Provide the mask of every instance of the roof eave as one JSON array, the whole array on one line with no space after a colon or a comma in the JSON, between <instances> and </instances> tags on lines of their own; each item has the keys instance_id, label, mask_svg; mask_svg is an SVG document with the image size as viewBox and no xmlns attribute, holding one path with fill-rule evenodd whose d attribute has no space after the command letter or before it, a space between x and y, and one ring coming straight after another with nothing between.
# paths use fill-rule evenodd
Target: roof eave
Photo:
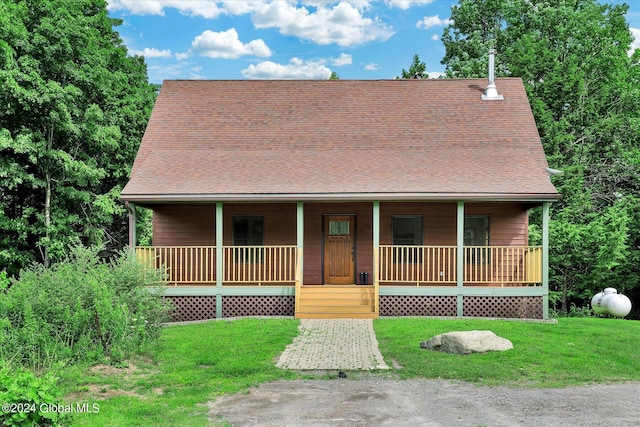
<instances>
[{"instance_id":1,"label":"roof eave","mask_svg":"<svg viewBox=\"0 0 640 427\"><path fill-rule=\"evenodd\" d=\"M304 193L300 194L286 193L280 194L274 193L272 194L125 194L121 196L121 200L136 203L146 204L165 203L199 203L222 202L334 202L361 201L456 201L471 202L475 201L516 202L554 202L562 197L557 193Z\"/></svg>"}]
</instances>

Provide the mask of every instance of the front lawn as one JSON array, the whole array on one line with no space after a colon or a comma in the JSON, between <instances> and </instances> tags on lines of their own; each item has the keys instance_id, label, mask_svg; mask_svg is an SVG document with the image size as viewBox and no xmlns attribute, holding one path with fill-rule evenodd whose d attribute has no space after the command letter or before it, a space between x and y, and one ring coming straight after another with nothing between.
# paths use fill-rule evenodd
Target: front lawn
<instances>
[{"instance_id":1,"label":"front lawn","mask_svg":"<svg viewBox=\"0 0 640 427\"><path fill-rule=\"evenodd\" d=\"M464 380L493 385L511 384L550 387L590 383L640 380L640 352L637 347L640 340L640 322L627 320L596 318L560 318L558 324L475 320L442 320L405 318L377 320L374 324L380 350L388 364L393 360L404 368L397 371L402 378L438 378ZM467 330L489 330L513 342L514 350L464 356L423 350L419 347L419 343L441 333Z\"/></svg>"},{"instance_id":2,"label":"front lawn","mask_svg":"<svg viewBox=\"0 0 640 427\"><path fill-rule=\"evenodd\" d=\"M548 387L597 382L640 381L640 354L637 349L640 333L640 322L623 320L587 318L559 319L557 324L472 320L405 319L381 319L373 322L380 349L387 363L403 366L392 370L391 374L405 378L441 378L471 381L482 384ZM75 414L72 425L85 426L142 426L155 425L208 426L206 403L223 394L241 392L253 386L278 379L301 378L297 373L276 368L275 363L279 355L297 334L298 321L287 319L246 319L233 321L221 321L165 328L148 358L133 360L124 365L66 368L60 382L65 391L67 403L99 403L99 413ZM504 352L463 356L426 351L419 348L419 342L442 332L473 329L490 330L514 343L514 349Z\"/></svg>"}]
</instances>

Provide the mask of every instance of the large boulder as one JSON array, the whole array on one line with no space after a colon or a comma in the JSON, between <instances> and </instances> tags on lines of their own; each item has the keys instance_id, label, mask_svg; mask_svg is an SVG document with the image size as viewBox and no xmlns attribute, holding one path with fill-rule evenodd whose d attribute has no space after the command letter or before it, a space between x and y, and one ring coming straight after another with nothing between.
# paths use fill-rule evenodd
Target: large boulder
<instances>
[{"instance_id":1,"label":"large boulder","mask_svg":"<svg viewBox=\"0 0 640 427\"><path fill-rule=\"evenodd\" d=\"M511 341L498 336L491 331L482 331L474 330L470 331L451 332L438 335L420 343L420 348L456 354L482 353L490 351L503 351L513 349L513 345Z\"/></svg>"}]
</instances>

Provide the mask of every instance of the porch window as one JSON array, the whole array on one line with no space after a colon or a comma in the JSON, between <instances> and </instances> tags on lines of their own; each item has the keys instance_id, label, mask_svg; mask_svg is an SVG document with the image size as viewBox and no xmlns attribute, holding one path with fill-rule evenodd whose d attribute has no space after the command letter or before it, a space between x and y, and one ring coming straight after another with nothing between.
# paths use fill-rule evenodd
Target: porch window
<instances>
[{"instance_id":1,"label":"porch window","mask_svg":"<svg viewBox=\"0 0 640 427\"><path fill-rule=\"evenodd\" d=\"M392 245L415 246L422 246L423 242L423 215L392 215ZM414 248L394 248L394 262L417 263L422 261L422 253L419 247Z\"/></svg>"},{"instance_id":2,"label":"porch window","mask_svg":"<svg viewBox=\"0 0 640 427\"><path fill-rule=\"evenodd\" d=\"M249 215L245 216L233 216L233 238L234 252L234 257L237 262L261 262L263 257L261 248L241 248L241 246L262 246L264 239L264 217L261 215Z\"/></svg>"},{"instance_id":3,"label":"porch window","mask_svg":"<svg viewBox=\"0 0 640 427\"><path fill-rule=\"evenodd\" d=\"M483 215L485 216L465 216L464 225L464 246L468 246L475 247L467 249L465 252L467 256L467 263L472 264L488 264L490 261L489 238L489 216Z\"/></svg>"}]
</instances>

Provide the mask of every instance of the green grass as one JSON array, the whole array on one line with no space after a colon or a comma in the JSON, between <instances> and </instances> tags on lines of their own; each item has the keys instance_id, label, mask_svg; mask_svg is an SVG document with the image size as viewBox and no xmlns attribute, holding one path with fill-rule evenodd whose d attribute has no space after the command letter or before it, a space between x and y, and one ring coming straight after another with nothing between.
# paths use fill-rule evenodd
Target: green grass
<instances>
[{"instance_id":1,"label":"green grass","mask_svg":"<svg viewBox=\"0 0 640 427\"><path fill-rule=\"evenodd\" d=\"M637 349L640 332L640 322L610 319L581 318L559 319L557 324L470 320L406 319L378 319L374 324L381 352L389 365L393 359L404 367L389 374L372 373L380 379L389 377L414 378L441 378L471 381L481 384L547 387L597 382L640 381L640 354ZM158 425L199 426L209 425L206 403L223 394L242 392L253 386L278 379L301 378L300 374L275 368L275 360L297 334L298 321L286 319L261 320L245 319L230 322L222 321L166 328L148 358L130 361L137 368L117 370L104 366L108 372L86 367L68 368L60 379L69 403L83 402L99 403L100 413L74 415L73 426L154 426ZM437 334L451 330L490 330L514 343L514 349L509 351L461 356L421 350L418 343ZM318 373L317 378L328 378ZM359 374L350 378L371 374Z\"/></svg>"},{"instance_id":2,"label":"green grass","mask_svg":"<svg viewBox=\"0 0 640 427\"><path fill-rule=\"evenodd\" d=\"M640 380L640 353L637 349L640 336L640 322L624 320L592 318L559 319L557 324L530 323L502 321L413 319L387 319L375 321L374 325L381 352L388 363L393 359L404 367L397 372L403 378L437 378L463 380L492 385L522 385L540 387L550 387L592 383ZM419 343L441 333L467 330L489 330L513 342L514 350L462 356L424 350L419 347Z\"/></svg>"},{"instance_id":3,"label":"green grass","mask_svg":"<svg viewBox=\"0 0 640 427\"><path fill-rule=\"evenodd\" d=\"M73 425L84 426L111 426L115 425L140 426L166 425L197 426L208 425L205 403L219 395L237 392L258 384L281 378L294 378L297 374L274 367L275 359L296 336L298 322L293 320L269 320L248 319L229 322L222 321L166 328L154 349L152 359L131 361L138 368L133 372L113 370L108 373L82 368L68 369L61 381L68 395L67 399L72 403L79 401L100 404L99 413L74 415Z\"/></svg>"}]
</instances>

